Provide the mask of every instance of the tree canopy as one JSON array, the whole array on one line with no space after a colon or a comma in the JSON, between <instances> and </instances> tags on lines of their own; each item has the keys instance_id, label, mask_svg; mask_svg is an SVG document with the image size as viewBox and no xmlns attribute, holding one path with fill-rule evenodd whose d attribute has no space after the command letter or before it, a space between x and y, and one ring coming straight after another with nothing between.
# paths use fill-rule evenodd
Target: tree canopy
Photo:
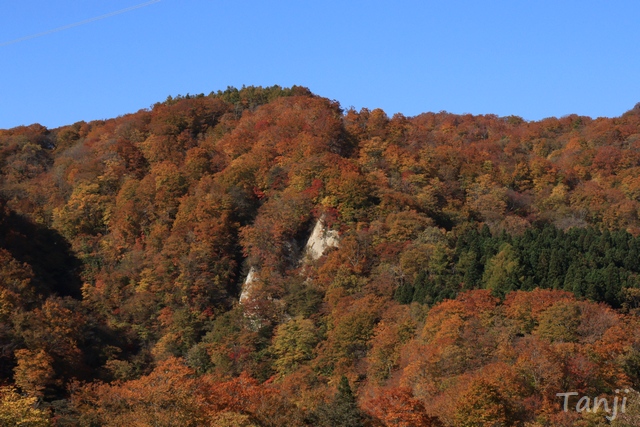
<instances>
[{"instance_id":1,"label":"tree canopy","mask_svg":"<svg viewBox=\"0 0 640 427\"><path fill-rule=\"evenodd\" d=\"M161 425L245 426L320 425L387 426L597 426L604 416L564 411L557 393L572 392L611 399L640 382L640 116L633 110L613 119L572 115L529 122L517 117L457 115L446 112L388 116L381 109L348 109L303 87L236 87L207 94L170 97L148 109L116 118L49 129L36 124L0 131L0 386L0 424L80 426ZM306 257L307 238L318 225L339 243L323 246L322 257ZM637 396L629 391L629 412L618 423L637 418Z\"/></svg>"}]
</instances>

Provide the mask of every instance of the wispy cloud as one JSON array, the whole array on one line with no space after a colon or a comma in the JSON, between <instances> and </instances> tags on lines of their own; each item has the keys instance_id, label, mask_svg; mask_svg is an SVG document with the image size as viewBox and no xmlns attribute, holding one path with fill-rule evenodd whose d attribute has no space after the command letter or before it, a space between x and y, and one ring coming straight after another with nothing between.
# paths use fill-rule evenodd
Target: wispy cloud
<instances>
[{"instance_id":1,"label":"wispy cloud","mask_svg":"<svg viewBox=\"0 0 640 427\"><path fill-rule=\"evenodd\" d=\"M109 13L67 25L57 28L23 37L6 42L0 43L0 47L2 47L29 40L62 31L111 17L148 6L159 2L162 0L154 0L147 2Z\"/></svg>"}]
</instances>

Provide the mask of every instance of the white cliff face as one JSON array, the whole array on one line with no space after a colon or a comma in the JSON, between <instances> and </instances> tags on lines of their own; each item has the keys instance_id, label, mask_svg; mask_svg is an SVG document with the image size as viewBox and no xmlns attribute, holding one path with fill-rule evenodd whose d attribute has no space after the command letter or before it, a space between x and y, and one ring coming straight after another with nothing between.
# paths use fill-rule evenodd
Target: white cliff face
<instances>
[{"instance_id":1,"label":"white cliff face","mask_svg":"<svg viewBox=\"0 0 640 427\"><path fill-rule=\"evenodd\" d=\"M306 254L313 260L317 260L325 253L328 248L337 247L339 246L338 233L337 231L327 229L322 218L320 218L317 222L306 245L305 250Z\"/></svg>"},{"instance_id":2,"label":"white cliff face","mask_svg":"<svg viewBox=\"0 0 640 427\"><path fill-rule=\"evenodd\" d=\"M241 304L246 301L250 294L252 287L252 283L255 282L256 271L254 267L251 267L242 287L240 296L239 301Z\"/></svg>"},{"instance_id":3,"label":"white cliff face","mask_svg":"<svg viewBox=\"0 0 640 427\"><path fill-rule=\"evenodd\" d=\"M339 247L339 236L337 231L327 229L322 217L317 222L309 238L305 247L305 256L312 260L316 260L323 256L328 248ZM251 267L247 276L242 286L241 293L239 299L240 304L247 304L252 291L257 282L257 275L258 271L255 267ZM304 264L304 258L300 261Z\"/></svg>"}]
</instances>

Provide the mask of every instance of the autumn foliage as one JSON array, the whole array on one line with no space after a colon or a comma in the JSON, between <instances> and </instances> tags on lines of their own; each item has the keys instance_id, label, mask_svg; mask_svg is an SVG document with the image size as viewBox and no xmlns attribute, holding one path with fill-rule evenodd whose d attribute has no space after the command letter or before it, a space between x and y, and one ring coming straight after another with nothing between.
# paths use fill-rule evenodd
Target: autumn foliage
<instances>
[{"instance_id":1,"label":"autumn foliage","mask_svg":"<svg viewBox=\"0 0 640 427\"><path fill-rule=\"evenodd\" d=\"M640 115L635 109L616 118L560 117L528 122L518 117L456 115L445 112L389 117L381 110L343 110L338 103L315 95L304 87L232 88L208 95L172 97L145 110L104 121L82 122L56 129L31 124L0 132L0 425L67 426L588 426L604 422L604 415L563 411L558 392L612 398L619 390L640 388ZM317 259L307 256L307 239L318 222L340 241ZM638 419L637 397L630 394L628 412L613 426Z\"/></svg>"}]
</instances>

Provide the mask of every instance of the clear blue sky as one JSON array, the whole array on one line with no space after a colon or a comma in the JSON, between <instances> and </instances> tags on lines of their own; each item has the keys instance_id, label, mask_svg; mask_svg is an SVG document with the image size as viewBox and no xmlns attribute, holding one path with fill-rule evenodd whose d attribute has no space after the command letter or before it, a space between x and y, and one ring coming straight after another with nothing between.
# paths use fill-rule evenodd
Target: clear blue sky
<instances>
[{"instance_id":1,"label":"clear blue sky","mask_svg":"<svg viewBox=\"0 0 640 427\"><path fill-rule=\"evenodd\" d=\"M304 85L319 95L338 100L343 107L383 108L389 115L399 112L409 116L423 112L446 110L455 113L518 115L531 120L574 113L591 116L619 116L640 101L640 1L549 1L545 0L471 1L343 1L165 0L118 15L13 44L7 42L141 4L146 0L56 0L24 0L0 2L0 129L36 122L52 128L78 121L109 118L146 108L170 95L206 93L231 86L254 85Z\"/></svg>"}]
</instances>

